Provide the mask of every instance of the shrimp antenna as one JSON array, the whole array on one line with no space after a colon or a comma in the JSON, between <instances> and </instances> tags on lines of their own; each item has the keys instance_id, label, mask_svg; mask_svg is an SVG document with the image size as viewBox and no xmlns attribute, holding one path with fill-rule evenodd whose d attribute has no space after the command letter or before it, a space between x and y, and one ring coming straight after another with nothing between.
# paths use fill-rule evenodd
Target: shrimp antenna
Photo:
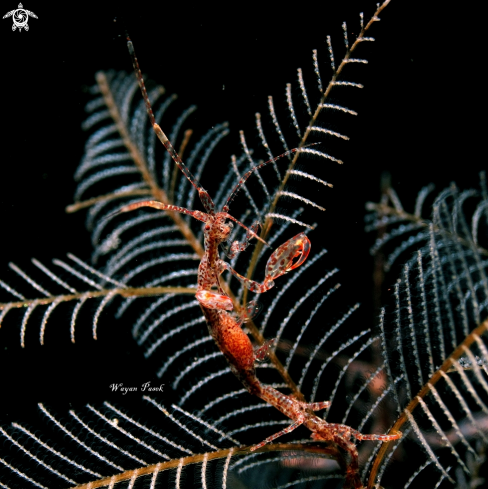
<instances>
[{"instance_id":1,"label":"shrimp antenna","mask_svg":"<svg viewBox=\"0 0 488 489\"><path fill-rule=\"evenodd\" d=\"M181 159L165 134L156 122L153 112L151 104L148 97L146 88L135 52L133 44L127 33L126 34L128 50L131 57L136 77L143 96L149 118L154 131L180 170L199 193L205 191L198 181L185 165Z\"/></svg>"},{"instance_id":2,"label":"shrimp antenna","mask_svg":"<svg viewBox=\"0 0 488 489\"><path fill-rule=\"evenodd\" d=\"M315 143L311 143L300 148L294 148L283 153L269 160L257 165L243 175L239 182L238 182L229 196L225 204L222 209L223 212L228 212L230 204L231 204L235 197L246 181L253 173L257 171L263 167L284 157L293 153L300 152L303 148L320 144L319 142Z\"/></svg>"}]
</instances>

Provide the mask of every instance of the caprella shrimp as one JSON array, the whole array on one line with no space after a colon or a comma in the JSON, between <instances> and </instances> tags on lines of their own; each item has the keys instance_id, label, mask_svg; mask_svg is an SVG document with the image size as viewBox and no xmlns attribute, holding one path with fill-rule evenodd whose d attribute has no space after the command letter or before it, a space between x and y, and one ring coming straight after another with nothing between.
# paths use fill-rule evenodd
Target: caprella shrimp
<instances>
[{"instance_id":1,"label":"caprella shrimp","mask_svg":"<svg viewBox=\"0 0 488 489\"><path fill-rule=\"evenodd\" d=\"M401 438L402 432L389 435L364 434L346 425L327 422L314 413L331 405L329 401L308 403L282 393L270 386L261 384L256 375L255 361L263 358L273 341L269 341L256 352L249 338L241 328L246 315L252 316L253 304L243 307L244 312L238 311L231 313L235 309L233 301L221 286L219 277L226 269L249 290L261 294L272 288L276 279L298 267L306 260L311 248L310 241L305 233L300 233L278 247L271 255L265 267L265 277L262 284L241 275L219 256L219 246L225 246L229 259L247 248L251 239L255 238L266 244L258 234L259 222L254 222L249 228L229 214L229 206L248 178L264 166L288 155L299 152L301 148L295 148L256 166L243 175L230 194L220 212L215 210L215 205L210 196L184 164L169 140L155 120L132 43L128 37L128 46L132 59L136 76L143 95L150 121L156 134L178 167L198 193L206 212L192 210L152 200L133 203L121 208L119 212L126 212L143 207L147 207L186 214L204 223L204 253L198 269L198 282L195 294L206 320L209 332L226 359L233 373L250 393L257 396L277 409L293 421L289 426L252 447L251 451L258 450L270 442L302 425L311 432L311 438L317 441L332 442L348 453L350 459L346 469L346 480L348 487L361 488L362 484L359 477L358 452L356 446L351 440L391 441ZM230 246L226 244L233 228L233 222L247 231L243 241L234 241Z\"/></svg>"}]
</instances>

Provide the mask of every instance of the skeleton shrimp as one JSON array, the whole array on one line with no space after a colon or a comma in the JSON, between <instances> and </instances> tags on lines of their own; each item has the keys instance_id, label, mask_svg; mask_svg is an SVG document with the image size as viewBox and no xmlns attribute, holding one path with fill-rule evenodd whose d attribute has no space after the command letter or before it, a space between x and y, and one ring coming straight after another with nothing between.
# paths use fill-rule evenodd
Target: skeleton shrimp
<instances>
[{"instance_id":1,"label":"skeleton shrimp","mask_svg":"<svg viewBox=\"0 0 488 489\"><path fill-rule=\"evenodd\" d=\"M132 58L134 69L146 106L148 115L154 131L178 167L197 191L206 212L196 211L151 200L134 203L121 208L119 212L126 212L143 207L148 207L187 214L204 223L204 255L199 266L196 298L200 304L210 333L229 364L232 371L250 393L259 397L273 406L294 422L289 426L252 447L252 452L303 424L312 432L311 437L315 440L332 442L350 454L350 461L346 470L346 487L362 488L362 484L358 474L358 451L351 437L361 440L389 441L401 438L402 433L388 435L362 434L347 425L330 423L315 415L314 412L331 406L329 401L308 403L300 401L292 396L283 394L270 386L264 385L257 379L254 366L256 359L264 357L272 341L268 342L255 353L250 339L241 328L242 319L228 313L234 309L232 300L221 287L219 279L224 270L228 270L249 290L262 294L274 286L274 280L301 265L306 259L310 250L310 241L304 233L300 233L283 244L274 251L267 262L264 282L259 283L238 274L230 265L219 258L219 245L225 245L233 228L231 220L246 230L246 238L241 242L235 240L226 252L230 259L246 248L253 237L265 243L258 235L259 221L248 228L228 213L230 204L239 190L250 176L264 166L299 150L295 148L256 166L245 174L234 188L220 212L216 212L214 202L185 165L164 133L155 120L132 43L127 37L129 52ZM248 315L252 315L253 302L247 305Z\"/></svg>"}]
</instances>

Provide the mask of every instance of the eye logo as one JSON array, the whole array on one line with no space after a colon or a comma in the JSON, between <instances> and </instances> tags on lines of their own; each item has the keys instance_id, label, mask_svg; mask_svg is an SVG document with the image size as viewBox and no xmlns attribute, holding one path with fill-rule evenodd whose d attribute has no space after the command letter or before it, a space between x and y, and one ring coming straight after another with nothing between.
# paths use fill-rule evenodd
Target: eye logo
<instances>
[{"instance_id":1,"label":"eye logo","mask_svg":"<svg viewBox=\"0 0 488 489\"><path fill-rule=\"evenodd\" d=\"M29 16L37 19L38 17L32 12L28 10L23 9L22 3L19 3L18 8L9 12L3 16L4 19L8 17L12 16L13 21L12 30L14 31L18 28L20 33L23 27L27 32L29 29L28 22Z\"/></svg>"}]
</instances>

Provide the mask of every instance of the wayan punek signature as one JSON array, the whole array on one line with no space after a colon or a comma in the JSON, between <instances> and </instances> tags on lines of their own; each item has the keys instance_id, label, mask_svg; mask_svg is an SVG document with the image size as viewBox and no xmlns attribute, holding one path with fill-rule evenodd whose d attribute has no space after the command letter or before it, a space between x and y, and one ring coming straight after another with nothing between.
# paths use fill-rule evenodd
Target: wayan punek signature
<instances>
[{"instance_id":1,"label":"wayan punek signature","mask_svg":"<svg viewBox=\"0 0 488 489\"><path fill-rule=\"evenodd\" d=\"M124 386L123 383L113 383L109 386L112 390L112 392L120 392L125 395L129 392L163 392L163 388L164 384L157 386L151 386L151 382L146 382L139 387L135 386Z\"/></svg>"}]
</instances>

